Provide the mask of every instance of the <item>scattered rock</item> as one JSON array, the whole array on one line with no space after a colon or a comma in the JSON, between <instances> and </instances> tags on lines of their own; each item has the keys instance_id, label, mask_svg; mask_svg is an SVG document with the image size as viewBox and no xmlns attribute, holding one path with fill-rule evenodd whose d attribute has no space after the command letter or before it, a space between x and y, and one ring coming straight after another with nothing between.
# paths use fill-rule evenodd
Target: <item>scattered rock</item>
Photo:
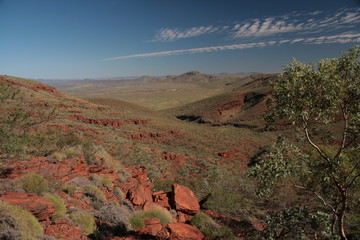
<instances>
[{"instance_id":1,"label":"scattered rock","mask_svg":"<svg viewBox=\"0 0 360 240\"><path fill-rule=\"evenodd\" d=\"M169 198L168 195L170 194L163 192L165 191L158 191L160 192L156 192L152 194L153 196L154 202L160 205L165 208L170 209L171 207L169 202Z\"/></svg>"},{"instance_id":2,"label":"scattered rock","mask_svg":"<svg viewBox=\"0 0 360 240\"><path fill-rule=\"evenodd\" d=\"M171 224L168 224L167 227L169 229L170 235L170 240L200 240L204 238L204 235L196 228L190 225L182 223L175 223Z\"/></svg>"},{"instance_id":3,"label":"scattered rock","mask_svg":"<svg viewBox=\"0 0 360 240\"><path fill-rule=\"evenodd\" d=\"M42 225L44 229L44 233L47 235L54 237L58 239L58 238L70 240L75 239L83 240L87 240L90 239L83 235L81 231L78 227L72 226L65 220L56 220L58 221L54 221L44 222Z\"/></svg>"},{"instance_id":4,"label":"scattered rock","mask_svg":"<svg viewBox=\"0 0 360 240\"><path fill-rule=\"evenodd\" d=\"M55 209L52 203L44 199L39 197L35 194L26 193L8 192L4 192L0 197L0 199L4 201L9 203L9 204L21 206L25 208L31 212L37 219L41 221L46 220L51 218L55 212Z\"/></svg>"}]
</instances>

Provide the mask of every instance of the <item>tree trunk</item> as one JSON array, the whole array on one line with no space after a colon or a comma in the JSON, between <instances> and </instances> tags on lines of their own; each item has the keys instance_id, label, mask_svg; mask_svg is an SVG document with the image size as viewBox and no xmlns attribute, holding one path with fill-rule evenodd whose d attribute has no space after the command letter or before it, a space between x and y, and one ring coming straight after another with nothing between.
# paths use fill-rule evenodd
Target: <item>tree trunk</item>
<instances>
[{"instance_id":1,"label":"tree trunk","mask_svg":"<svg viewBox=\"0 0 360 240\"><path fill-rule=\"evenodd\" d=\"M342 201L342 205L339 211L338 216L338 227L339 235L341 239L342 240L347 240L345 232L345 223L344 225L345 217L345 213L347 206L347 201L346 196Z\"/></svg>"}]
</instances>

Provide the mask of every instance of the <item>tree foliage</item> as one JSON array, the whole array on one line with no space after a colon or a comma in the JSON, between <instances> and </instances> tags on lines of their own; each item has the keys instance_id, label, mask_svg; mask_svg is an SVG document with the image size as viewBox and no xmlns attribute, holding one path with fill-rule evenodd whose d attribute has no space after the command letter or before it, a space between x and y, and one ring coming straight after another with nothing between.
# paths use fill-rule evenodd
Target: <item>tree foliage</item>
<instances>
[{"instance_id":1,"label":"tree foliage","mask_svg":"<svg viewBox=\"0 0 360 240\"><path fill-rule=\"evenodd\" d=\"M294 187L311 193L320 200L332 215L332 231L342 239L347 239L345 231L346 225L346 215L350 205L359 201L356 197L359 186L360 172L359 139L360 113L360 65L359 60L360 46L354 46L337 58L319 60L318 65L301 63L295 59L289 65L284 68L284 72L280 76L273 84L274 93L266 119L269 123L273 123L278 119L284 119L301 133L310 147L307 151L302 151L296 146L281 139L273 146L273 150L264 156L262 161L254 168L252 175L259 179L259 194L263 195L271 192L273 185L287 178ZM348 224L360 224L360 221Z\"/></svg>"}]
</instances>

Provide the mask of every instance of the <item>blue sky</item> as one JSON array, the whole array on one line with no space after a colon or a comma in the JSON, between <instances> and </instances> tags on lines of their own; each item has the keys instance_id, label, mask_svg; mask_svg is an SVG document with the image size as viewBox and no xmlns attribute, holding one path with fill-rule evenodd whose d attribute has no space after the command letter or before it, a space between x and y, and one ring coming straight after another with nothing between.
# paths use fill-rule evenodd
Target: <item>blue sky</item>
<instances>
[{"instance_id":1,"label":"blue sky","mask_svg":"<svg viewBox=\"0 0 360 240\"><path fill-rule=\"evenodd\" d=\"M339 56L339 51L360 43L360 0L306 0L300 1L278 0L247 1L231 0L0 0L0 74L31 78L63 79L92 78L104 78L124 76L158 75L179 74L190 71L198 71L206 73L237 72L278 72L295 57L304 62L314 62L321 58L334 57Z\"/></svg>"}]
</instances>

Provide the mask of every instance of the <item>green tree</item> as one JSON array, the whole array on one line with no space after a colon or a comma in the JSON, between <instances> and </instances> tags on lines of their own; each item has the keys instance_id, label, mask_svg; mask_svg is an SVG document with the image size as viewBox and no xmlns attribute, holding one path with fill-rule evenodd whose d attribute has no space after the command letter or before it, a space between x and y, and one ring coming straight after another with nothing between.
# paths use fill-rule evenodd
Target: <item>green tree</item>
<instances>
[{"instance_id":1,"label":"green tree","mask_svg":"<svg viewBox=\"0 0 360 240\"><path fill-rule=\"evenodd\" d=\"M347 239L345 231L346 215L350 204L358 200L354 199L356 189L359 189L360 169L359 137L360 115L360 65L359 60L360 46L354 46L337 58L319 60L318 64L305 64L294 59L291 64L285 67L283 73L273 83L274 92L266 118L271 124L277 119L283 119L300 132L310 148L306 151L301 150L293 144L287 143L281 138L274 147L253 170L252 175L259 179L259 195L271 192L273 185L288 178L293 187L310 192L328 208L332 215L332 231L342 239Z\"/></svg>"}]
</instances>

